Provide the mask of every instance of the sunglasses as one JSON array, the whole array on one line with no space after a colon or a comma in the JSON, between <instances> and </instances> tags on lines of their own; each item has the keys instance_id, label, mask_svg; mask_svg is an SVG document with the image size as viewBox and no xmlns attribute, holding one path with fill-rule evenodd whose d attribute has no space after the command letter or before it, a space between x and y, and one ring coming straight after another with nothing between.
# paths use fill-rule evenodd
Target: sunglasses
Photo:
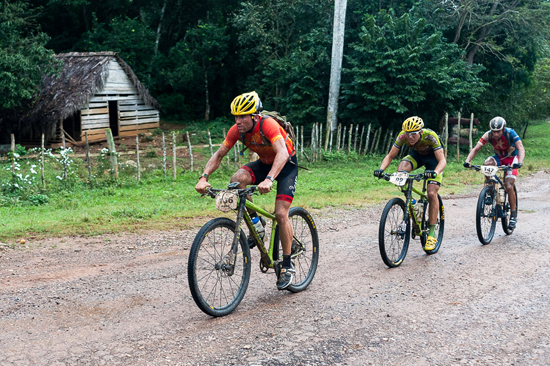
<instances>
[{"instance_id":1,"label":"sunglasses","mask_svg":"<svg viewBox=\"0 0 550 366\"><path fill-rule=\"evenodd\" d=\"M420 133L420 131L415 131L413 132L405 132L405 135L408 136L413 136Z\"/></svg>"}]
</instances>

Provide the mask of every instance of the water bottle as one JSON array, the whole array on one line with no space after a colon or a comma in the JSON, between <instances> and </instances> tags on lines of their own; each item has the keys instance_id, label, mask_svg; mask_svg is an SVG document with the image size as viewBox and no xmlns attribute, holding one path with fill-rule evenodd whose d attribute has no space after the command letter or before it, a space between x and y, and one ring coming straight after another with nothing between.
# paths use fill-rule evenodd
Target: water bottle
<instances>
[{"instance_id":1,"label":"water bottle","mask_svg":"<svg viewBox=\"0 0 550 366\"><path fill-rule=\"evenodd\" d=\"M505 203L505 191L503 187L500 187L499 189L498 196L499 200L498 204L502 204L501 205Z\"/></svg>"},{"instance_id":2,"label":"water bottle","mask_svg":"<svg viewBox=\"0 0 550 366\"><path fill-rule=\"evenodd\" d=\"M412 202L412 208L415 213L415 214L418 218L418 208L417 201L413 198L411 198Z\"/></svg>"},{"instance_id":3,"label":"water bottle","mask_svg":"<svg viewBox=\"0 0 550 366\"><path fill-rule=\"evenodd\" d=\"M265 229L263 225L258 216L252 218L252 222L262 241L265 235Z\"/></svg>"}]
</instances>

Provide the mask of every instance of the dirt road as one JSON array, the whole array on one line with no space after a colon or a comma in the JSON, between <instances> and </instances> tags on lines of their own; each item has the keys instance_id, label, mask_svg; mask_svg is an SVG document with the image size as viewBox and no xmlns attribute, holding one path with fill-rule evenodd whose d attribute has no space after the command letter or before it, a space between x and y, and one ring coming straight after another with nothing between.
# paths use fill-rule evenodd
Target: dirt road
<instances>
[{"instance_id":1,"label":"dirt road","mask_svg":"<svg viewBox=\"0 0 550 366\"><path fill-rule=\"evenodd\" d=\"M31 242L28 249L0 249L0 365L427 365L545 365L550 364L550 245L547 232L550 226L550 174L540 172L522 180L518 187L520 202L519 226L512 236L505 237L499 223L493 243L481 246L475 234L475 205L479 189L461 198L445 197L446 218L445 237L440 253L426 257L417 241L412 242L408 255L401 267L387 270L380 258L377 245L377 228L382 205L363 210L323 210L315 213L320 233L320 261L316 277L308 290L298 294L276 291L274 273L259 273L257 254L253 259L253 273L246 296L234 314L216 319L206 316L195 305L188 290L186 270L188 252L196 231L88 238L65 238Z\"/></svg>"}]
</instances>

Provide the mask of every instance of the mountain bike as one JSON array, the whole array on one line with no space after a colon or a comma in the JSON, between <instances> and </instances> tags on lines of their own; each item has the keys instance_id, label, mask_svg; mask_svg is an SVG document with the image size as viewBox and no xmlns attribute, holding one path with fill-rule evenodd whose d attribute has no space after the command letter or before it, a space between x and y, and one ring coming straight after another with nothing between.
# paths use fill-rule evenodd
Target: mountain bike
<instances>
[{"instance_id":1,"label":"mountain bike","mask_svg":"<svg viewBox=\"0 0 550 366\"><path fill-rule=\"evenodd\" d=\"M411 234L413 239L419 238L423 248L427 240L429 228L429 202L426 194L428 178L423 173L412 175L407 172L398 172L391 174L384 173L380 178L395 184L405 197L405 201L398 197L392 198L386 205L382 213L379 228L379 248L382 259L387 266L391 268L399 266L404 260L408 250ZM433 250L423 250L428 254L434 254L439 250L443 237L445 220L443 202L438 193L439 213L435 231L435 236L437 243ZM423 187L421 191L414 187L412 183L423 180ZM413 193L418 195L418 200L413 198Z\"/></svg>"},{"instance_id":2,"label":"mountain bike","mask_svg":"<svg viewBox=\"0 0 550 366\"><path fill-rule=\"evenodd\" d=\"M260 252L260 272L267 273L269 269L273 269L278 279L282 260L282 246L279 239L279 229L274 215L264 210L246 198L256 194L257 186L251 186L244 189L237 189L237 182L229 185L227 189L211 189L205 194L215 199L217 209L223 212L236 211L236 221L223 217L212 219L201 228L193 241L188 260L188 278L191 294L198 307L207 314L217 317L224 316L232 312L239 304L243 298L248 286L251 270L250 250L247 238L242 229L243 221L248 227L250 234ZM291 259L296 271L293 283L286 289L291 292L299 292L305 290L311 282L315 274L318 262L319 244L317 229L311 213L300 207L292 207L288 213L293 229ZM263 239L255 228L247 208L271 221L271 232L269 236L267 230Z\"/></svg>"},{"instance_id":3,"label":"mountain bike","mask_svg":"<svg viewBox=\"0 0 550 366\"><path fill-rule=\"evenodd\" d=\"M479 241L484 245L489 244L492 240L494 236L497 221L500 219L504 232L508 235L512 234L515 229L509 228L510 206L507 192L504 186L505 175L507 171L512 170L512 166L489 166L471 165L470 169L478 171L490 178L486 179L484 188L481 191L478 199L476 213L476 230ZM514 191L516 195L516 210L518 206L518 199L516 187L514 184ZM498 172L502 172L502 178L498 176Z\"/></svg>"}]
</instances>

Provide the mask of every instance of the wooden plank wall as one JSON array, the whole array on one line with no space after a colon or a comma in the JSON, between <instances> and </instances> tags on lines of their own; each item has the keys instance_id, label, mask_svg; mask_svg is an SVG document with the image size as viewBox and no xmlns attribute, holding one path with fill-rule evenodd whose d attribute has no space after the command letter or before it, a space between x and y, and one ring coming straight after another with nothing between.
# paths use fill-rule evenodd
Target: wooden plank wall
<instances>
[{"instance_id":1,"label":"wooden plank wall","mask_svg":"<svg viewBox=\"0 0 550 366\"><path fill-rule=\"evenodd\" d=\"M82 131L81 138L83 141L85 132L88 132L88 137L89 141L96 141L105 140L106 138L104 129L109 127L109 118L108 101L118 101L119 117L119 137L126 136L134 136L143 131L154 128L159 127L159 111L151 106L147 105L140 99L136 88L120 65L113 59L109 64L109 76L103 90L92 97L88 106L81 110Z\"/></svg>"}]
</instances>

